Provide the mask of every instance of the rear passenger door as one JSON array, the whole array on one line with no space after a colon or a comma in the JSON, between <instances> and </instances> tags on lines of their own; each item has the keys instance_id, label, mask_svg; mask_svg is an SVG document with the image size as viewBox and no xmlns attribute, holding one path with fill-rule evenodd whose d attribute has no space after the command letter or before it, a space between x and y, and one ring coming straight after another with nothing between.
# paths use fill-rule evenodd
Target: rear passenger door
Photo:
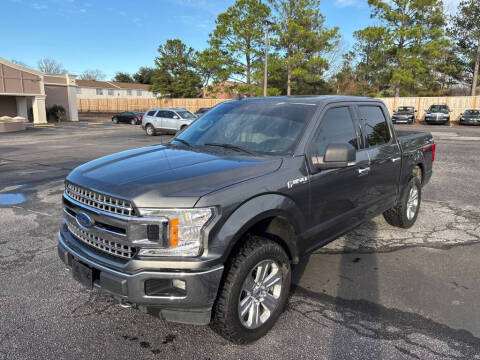
<instances>
[{"instance_id":1,"label":"rear passenger door","mask_svg":"<svg viewBox=\"0 0 480 360\"><path fill-rule=\"evenodd\" d=\"M379 104L359 104L357 108L361 123L364 141L369 153L370 161L370 172L369 176L370 182L368 197L373 200L372 204L367 215L375 215L393 206L396 197L401 168L401 152L387 120L388 116L385 109Z\"/></svg>"}]
</instances>

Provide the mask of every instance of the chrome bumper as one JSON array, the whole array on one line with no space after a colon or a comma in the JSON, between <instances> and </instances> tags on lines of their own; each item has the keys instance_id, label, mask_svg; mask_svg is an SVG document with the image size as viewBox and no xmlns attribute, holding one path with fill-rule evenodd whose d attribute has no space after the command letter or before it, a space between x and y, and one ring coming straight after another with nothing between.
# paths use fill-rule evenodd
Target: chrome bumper
<instances>
[{"instance_id":1,"label":"chrome bumper","mask_svg":"<svg viewBox=\"0 0 480 360\"><path fill-rule=\"evenodd\" d=\"M223 265L202 271L184 271L179 272L171 271L166 272L158 271L142 271L132 274L125 273L115 270L94 262L73 249L65 240L61 232L58 232L58 255L70 271L74 260L93 269L93 287L101 290L111 295L122 303L137 307L143 311L160 317L169 321L204 325L210 322L211 309L216 298L223 271ZM185 285L185 295L179 296L157 296L147 295L145 281L150 280L162 280L160 279L182 280ZM162 263L159 262L159 269Z\"/></svg>"}]
</instances>

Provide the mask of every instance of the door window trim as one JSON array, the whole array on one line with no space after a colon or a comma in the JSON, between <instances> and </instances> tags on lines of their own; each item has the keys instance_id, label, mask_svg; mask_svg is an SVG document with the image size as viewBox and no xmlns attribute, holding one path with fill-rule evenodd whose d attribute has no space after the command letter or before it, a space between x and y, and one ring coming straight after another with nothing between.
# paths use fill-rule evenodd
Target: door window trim
<instances>
[{"instance_id":1,"label":"door window trim","mask_svg":"<svg viewBox=\"0 0 480 360\"><path fill-rule=\"evenodd\" d=\"M390 118L389 114L387 115L384 108L381 103L375 102L366 102L362 103L358 103L354 104L355 110L357 114L358 120L360 126L360 130L361 136L363 141L364 149L368 150L377 148L381 146L388 146L396 143L396 139L392 128L391 121L388 121ZM365 119L361 118L360 107L362 106L372 106L379 107L384 117L390 136L390 140L387 142L382 144L378 144L374 146L370 146L367 141L366 135L364 131L365 125Z\"/></svg>"},{"instance_id":2,"label":"door window trim","mask_svg":"<svg viewBox=\"0 0 480 360\"><path fill-rule=\"evenodd\" d=\"M346 107L350 114L353 128L357 138L357 143L358 147L356 150L357 153L363 150L363 143L359 126L357 116L356 118L354 109L352 102L339 102L337 103L331 103L324 107L318 117L314 128L312 132L307 141L305 148L305 154L307 159L307 163L311 174L314 174L320 172L319 170L315 169L311 160L311 153L314 140L325 116L328 111L335 108Z\"/></svg>"}]
</instances>

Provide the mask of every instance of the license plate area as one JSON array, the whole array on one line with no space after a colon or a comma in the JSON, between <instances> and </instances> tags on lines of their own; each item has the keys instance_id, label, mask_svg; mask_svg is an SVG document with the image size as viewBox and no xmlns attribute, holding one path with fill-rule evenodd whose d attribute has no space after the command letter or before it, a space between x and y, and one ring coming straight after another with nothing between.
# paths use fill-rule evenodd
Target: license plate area
<instances>
[{"instance_id":1,"label":"license plate area","mask_svg":"<svg viewBox=\"0 0 480 360\"><path fill-rule=\"evenodd\" d=\"M72 274L74 279L78 281L85 287L88 289L92 289L93 287L93 269L75 259L73 259L72 264Z\"/></svg>"}]
</instances>

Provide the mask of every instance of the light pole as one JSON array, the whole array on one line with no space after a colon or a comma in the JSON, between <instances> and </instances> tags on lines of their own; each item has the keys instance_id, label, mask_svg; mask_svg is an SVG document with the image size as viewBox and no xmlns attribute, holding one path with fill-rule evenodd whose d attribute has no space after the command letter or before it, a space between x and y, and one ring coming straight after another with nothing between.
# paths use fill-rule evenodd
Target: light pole
<instances>
[{"instance_id":1,"label":"light pole","mask_svg":"<svg viewBox=\"0 0 480 360\"><path fill-rule=\"evenodd\" d=\"M267 94L268 72L268 61L269 41L269 31L270 27L273 23L269 20L265 19L263 23L266 25L265 46L265 52L264 73L264 95L266 98Z\"/></svg>"}]
</instances>

